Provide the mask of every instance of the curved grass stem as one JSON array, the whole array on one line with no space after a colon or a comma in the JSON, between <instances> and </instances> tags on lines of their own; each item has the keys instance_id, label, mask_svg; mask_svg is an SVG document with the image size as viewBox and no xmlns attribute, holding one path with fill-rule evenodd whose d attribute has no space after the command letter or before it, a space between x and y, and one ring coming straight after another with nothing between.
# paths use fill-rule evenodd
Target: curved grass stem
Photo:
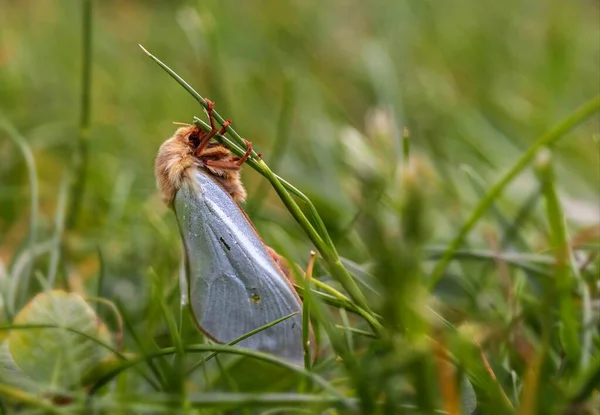
<instances>
[{"instance_id":1,"label":"curved grass stem","mask_svg":"<svg viewBox=\"0 0 600 415\"><path fill-rule=\"evenodd\" d=\"M288 361L269 354L251 349L237 347L233 346L216 344L197 344L185 346L184 351L189 353L215 352L246 356L251 358L282 367L306 377L324 390L344 400L347 407L353 408L354 404L349 399L345 397L325 379L313 372L307 370L300 366ZM125 362L120 366L108 373L94 385L90 389L89 394L93 395L104 385L120 373L127 369L147 360L152 360L164 356L168 356L177 353L176 347L167 347L142 357L132 359Z\"/></svg>"},{"instance_id":2,"label":"curved grass stem","mask_svg":"<svg viewBox=\"0 0 600 415\"><path fill-rule=\"evenodd\" d=\"M74 182L71 190L72 194L67 223L67 228L70 229L75 226L79 213L82 199L84 195L88 165L88 141L90 133L91 115L91 89L92 67L92 29L93 7L93 0L84 0L82 14L83 14L82 33L82 69L80 105L79 134L73 160Z\"/></svg>"},{"instance_id":3,"label":"curved grass stem","mask_svg":"<svg viewBox=\"0 0 600 415\"><path fill-rule=\"evenodd\" d=\"M52 404L49 399L40 397L26 392L18 388L5 384L0 384L0 393L11 400L45 411L43 413L60 415L64 413Z\"/></svg>"},{"instance_id":4,"label":"curved grass stem","mask_svg":"<svg viewBox=\"0 0 600 415\"><path fill-rule=\"evenodd\" d=\"M461 228L457 236L451 241L440 260L439 260L431 273L429 280L429 289L433 290L442 277L445 271L454 255L454 252L459 248L466 237L493 202L516 176L527 167L541 148L551 146L569 131L589 117L600 109L600 96L596 96L595 98L584 104L552 129L538 138L520 158L516 162L487 192L477 205L467 220Z\"/></svg>"},{"instance_id":5,"label":"curved grass stem","mask_svg":"<svg viewBox=\"0 0 600 415\"><path fill-rule=\"evenodd\" d=\"M25 138L20 134L14 126L4 119L0 117L0 128L6 131L9 137L21 151L27 167L30 189L30 212L28 242L28 251L31 256L31 261L27 263L23 273L13 274L13 288L9 291L14 292L19 288L18 300L14 295L4 299L9 316L24 305L26 300L29 287L29 283L33 272L33 261L35 257L38 224L39 208L39 195L37 173L36 165L33 153Z\"/></svg>"},{"instance_id":6,"label":"curved grass stem","mask_svg":"<svg viewBox=\"0 0 600 415\"><path fill-rule=\"evenodd\" d=\"M265 330L290 318L296 315L298 312L294 312L266 324L251 331L228 343L229 346L233 346L242 341L260 332ZM215 351L194 364L184 373L186 377L192 374L196 369L204 364L208 361L217 356L220 352Z\"/></svg>"}]
</instances>

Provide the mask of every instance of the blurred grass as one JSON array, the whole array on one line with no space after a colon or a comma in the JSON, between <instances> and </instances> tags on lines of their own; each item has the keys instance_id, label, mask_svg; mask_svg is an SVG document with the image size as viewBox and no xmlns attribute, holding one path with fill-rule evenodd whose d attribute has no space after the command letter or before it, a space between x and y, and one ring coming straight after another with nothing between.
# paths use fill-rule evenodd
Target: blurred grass
<instances>
[{"instance_id":1,"label":"blurred grass","mask_svg":"<svg viewBox=\"0 0 600 415\"><path fill-rule=\"evenodd\" d=\"M218 110L254 147L277 173L311 197L343 258L361 266L364 282L380 294L363 289L373 308L382 314L387 335L378 343L342 329L330 341L356 353L357 367L335 365L324 332L319 335L325 347L311 371L340 386L346 397L359 397L362 410L399 411L416 404L424 414L434 408L453 408L453 390L429 387L443 370L422 338L427 333L451 351L451 361L468 374L478 398L480 413L511 413L497 387L501 386L519 413L551 413L595 409L579 403L599 398L591 384L598 374L598 261L600 193L600 119L597 114L564 136L552 150L552 179L538 179L530 167L511 182L463 243L431 297L423 290L436 261L489 189L538 138L600 92L600 12L597 2L546 0L496 2L457 0L447 2L394 0L315 2L250 1L94 2L91 105L84 193L64 203L64 182L81 135L82 2L30 1L0 1L0 119L11 127L0 130L0 260L10 278L40 271L49 279L89 296L99 295L118 303L125 321L125 350L144 356L202 341L185 315L179 322L177 279L181 243L173 215L159 202L152 169L157 148L175 130L172 121L190 122L203 112L193 99L140 52L140 43L178 72L203 95L215 101ZM171 397L154 396L152 410L205 406L221 409L249 405L245 387L265 392L289 392L297 377L260 365L265 380L258 382L253 364L222 355L219 362L197 371L185 387L210 395L191 395L174 404ZM313 246L262 177L244 168L250 216L266 242L303 266ZM124 413L144 399L147 383L125 372L114 392ZM264 408L306 404L306 408L340 407L332 396L294 395L264 397ZM171 358L145 363L164 391L185 389ZM361 329L369 328L351 313L337 319L338 311L316 306L316 317ZM31 203L31 163L10 138L21 137L34 158L39 197ZM75 201L81 206L75 228L63 230L64 206ZM480 342L498 379L492 382L472 339ZM544 296L550 283L557 283L560 308ZM318 261L313 277L336 285ZM410 158L403 160L403 127L409 130ZM519 406L520 394L537 393L529 408ZM587 364L577 354L582 343L592 348ZM33 277L23 296L43 289ZM423 309L432 310L446 321L445 329ZM98 401L98 408L109 411L119 408ZM106 314L108 325L115 328L116 319ZM5 310L7 291L0 275ZM233 391L229 398L210 393ZM559 286L565 274L572 285ZM238 390L219 374L226 372ZM28 262L27 254L44 251ZM307 385L306 394L320 393Z\"/></svg>"}]
</instances>

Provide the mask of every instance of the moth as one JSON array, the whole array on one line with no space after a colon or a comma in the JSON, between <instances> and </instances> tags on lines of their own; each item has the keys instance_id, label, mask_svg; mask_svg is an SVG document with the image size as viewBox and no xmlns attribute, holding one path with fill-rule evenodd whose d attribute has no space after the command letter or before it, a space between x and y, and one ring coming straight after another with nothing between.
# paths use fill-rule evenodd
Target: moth
<instances>
[{"instance_id":1,"label":"moth","mask_svg":"<svg viewBox=\"0 0 600 415\"><path fill-rule=\"evenodd\" d=\"M302 365L303 359L301 301L289 280L289 272L284 260L272 249L266 246L238 202L244 201L246 193L240 179L240 168L252 151L251 143L247 142L248 149L243 157L236 157L226 147L210 140L217 134L225 134L229 120L217 131L212 111L215 105L207 99L207 110L212 130L207 133L193 125L181 127L160 146L155 163L155 176L162 199L175 213L183 243L189 303L197 327L207 336L218 343L228 343L251 331L282 317L293 313L297 314L242 341L237 345L270 353Z\"/></svg>"}]
</instances>

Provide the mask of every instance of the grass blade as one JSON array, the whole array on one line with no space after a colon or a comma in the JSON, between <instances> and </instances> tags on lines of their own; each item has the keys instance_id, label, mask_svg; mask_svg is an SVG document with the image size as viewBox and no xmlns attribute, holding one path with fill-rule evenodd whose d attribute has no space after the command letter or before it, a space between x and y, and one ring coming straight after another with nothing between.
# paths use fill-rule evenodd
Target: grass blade
<instances>
[{"instance_id":1,"label":"grass blade","mask_svg":"<svg viewBox=\"0 0 600 415\"><path fill-rule=\"evenodd\" d=\"M29 178L30 194L30 213L29 224L28 247L31 256L31 260L23 271L23 275L15 275L13 272L13 279L12 284L20 284L20 289L17 302L12 294L7 300L9 310L12 314L18 309L25 304L30 281L33 269L33 263L35 256L34 252L37 238L38 219L39 211L39 196L37 174L36 164L31 149L22 135L4 118L0 118L0 127L5 130L9 137L20 150L24 158L27 168Z\"/></svg>"},{"instance_id":2,"label":"grass blade","mask_svg":"<svg viewBox=\"0 0 600 415\"><path fill-rule=\"evenodd\" d=\"M93 19L93 0L83 0L82 17L82 57L79 132L77 140L77 145L73 157L73 167L75 181L72 188L71 203L69 210L67 228L72 229L76 224L80 210L81 202L84 198L85 188L88 166L88 142L90 134L91 116L92 51Z\"/></svg>"},{"instance_id":3,"label":"grass blade","mask_svg":"<svg viewBox=\"0 0 600 415\"><path fill-rule=\"evenodd\" d=\"M542 192L545 199L547 220L550 226L551 239L551 245L554 249L556 257L555 270L555 284L546 294L551 302L558 301L561 324L561 341L568 361L577 362L580 357L579 329L577 319L577 313L574 302L572 300L573 276L571 275L569 242L567 236L565 218L556 189L554 173L551 162L550 150L544 149L538 154L537 163L538 174L542 183Z\"/></svg>"},{"instance_id":4,"label":"grass blade","mask_svg":"<svg viewBox=\"0 0 600 415\"><path fill-rule=\"evenodd\" d=\"M227 344L232 346L258 333L271 327L292 317L298 313L291 313L262 326L243 335ZM204 358L193 365L185 374L186 378L188 376L195 370L206 362L217 356L219 352L215 352Z\"/></svg>"}]
</instances>

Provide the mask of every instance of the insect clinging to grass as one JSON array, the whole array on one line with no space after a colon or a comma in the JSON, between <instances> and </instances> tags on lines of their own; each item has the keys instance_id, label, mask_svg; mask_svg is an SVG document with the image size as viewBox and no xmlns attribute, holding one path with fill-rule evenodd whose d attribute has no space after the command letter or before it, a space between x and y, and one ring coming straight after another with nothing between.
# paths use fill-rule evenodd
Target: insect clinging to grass
<instances>
[{"instance_id":1,"label":"insect clinging to grass","mask_svg":"<svg viewBox=\"0 0 600 415\"><path fill-rule=\"evenodd\" d=\"M212 130L206 132L193 125L181 127L161 145L155 162L155 173L162 200L175 211L184 246L189 302L194 319L202 332L217 342L228 343L253 330L292 313L297 314L242 341L238 345L271 353L301 364L303 360L301 301L287 277L289 272L285 267L285 261L273 250L265 245L247 216L237 202L245 200L246 192L240 180L240 167L251 154L252 144L246 141L248 148L243 157L236 157L223 145L210 141L216 134L225 134L230 121L226 121L221 129L217 129L213 115L214 104L206 99L208 114Z\"/></svg>"}]
</instances>

